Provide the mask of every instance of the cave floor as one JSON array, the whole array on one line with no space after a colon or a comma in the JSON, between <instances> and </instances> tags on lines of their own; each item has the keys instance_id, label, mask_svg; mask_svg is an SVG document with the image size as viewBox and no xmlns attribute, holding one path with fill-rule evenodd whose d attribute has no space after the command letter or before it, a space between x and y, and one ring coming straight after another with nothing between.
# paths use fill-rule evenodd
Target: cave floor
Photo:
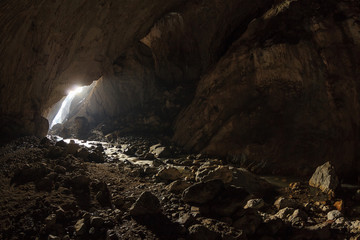
<instances>
[{"instance_id":1,"label":"cave floor","mask_svg":"<svg viewBox=\"0 0 360 240\"><path fill-rule=\"evenodd\" d=\"M303 181L288 184L288 180L277 176L266 177L272 184L259 177L239 168L226 165L223 161L200 155L186 155L173 151L171 156L157 157L145 151L140 158L134 153L146 149L157 141L143 138L125 138L119 143L82 142L83 147L76 142L64 141L56 143L48 139L41 140L27 136L0 148L0 239L358 239L360 235L360 211L355 188L343 188L335 197L331 197L311 187ZM203 184L215 181L220 178L226 184L223 191L205 201L212 189L205 195L199 192L210 190L205 188L193 193L193 201L189 201L189 187L199 182ZM246 189L247 195L238 195L239 189ZM151 192L151 196L146 199L144 192ZM220 171L214 175L215 169Z\"/></svg>"}]
</instances>

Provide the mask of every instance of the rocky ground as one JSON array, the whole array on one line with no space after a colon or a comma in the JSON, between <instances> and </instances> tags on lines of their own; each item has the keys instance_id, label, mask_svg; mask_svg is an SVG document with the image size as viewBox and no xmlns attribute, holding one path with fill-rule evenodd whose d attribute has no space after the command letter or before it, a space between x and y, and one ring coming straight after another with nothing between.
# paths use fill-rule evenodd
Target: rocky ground
<instances>
[{"instance_id":1,"label":"rocky ground","mask_svg":"<svg viewBox=\"0 0 360 240\"><path fill-rule=\"evenodd\" d=\"M62 141L51 139L23 138L0 148L0 239L270 239L360 239L360 193L357 188L341 187L331 164L327 163L317 169L310 181L306 180L289 183L280 181L271 183L245 169L230 165L224 161L199 154L197 155L186 154L176 147L162 143L157 138L131 137L107 139L113 143Z\"/></svg>"}]
</instances>

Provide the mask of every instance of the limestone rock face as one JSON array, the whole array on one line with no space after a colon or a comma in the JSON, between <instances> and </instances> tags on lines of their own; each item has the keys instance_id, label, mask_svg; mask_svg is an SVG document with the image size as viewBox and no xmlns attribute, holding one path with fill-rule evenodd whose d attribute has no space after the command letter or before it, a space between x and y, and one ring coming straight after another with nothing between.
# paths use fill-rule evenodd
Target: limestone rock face
<instances>
[{"instance_id":1,"label":"limestone rock face","mask_svg":"<svg viewBox=\"0 0 360 240\"><path fill-rule=\"evenodd\" d=\"M193 101L176 119L174 140L188 149L213 154L227 155L241 165L249 167L256 172L303 174L309 174L322 161L327 160L332 161L341 174L354 170L358 141L359 117L360 110L358 96L359 92L360 46L359 4L354 1L283 1L249 24L245 33L235 41L227 52L209 72L201 78Z\"/></svg>"}]
</instances>

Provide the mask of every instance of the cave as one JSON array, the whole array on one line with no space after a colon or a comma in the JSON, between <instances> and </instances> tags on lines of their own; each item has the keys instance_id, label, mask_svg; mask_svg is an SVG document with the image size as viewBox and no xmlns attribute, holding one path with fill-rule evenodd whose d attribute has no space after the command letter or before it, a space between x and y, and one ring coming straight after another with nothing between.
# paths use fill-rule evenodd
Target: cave
<instances>
[{"instance_id":1,"label":"cave","mask_svg":"<svg viewBox=\"0 0 360 240\"><path fill-rule=\"evenodd\" d=\"M151 1L131 0L44 1L4 0L0 4L0 148L0 239L356 239L360 238L360 96L360 2L356 0L227 0L155 0Z\"/></svg>"}]
</instances>

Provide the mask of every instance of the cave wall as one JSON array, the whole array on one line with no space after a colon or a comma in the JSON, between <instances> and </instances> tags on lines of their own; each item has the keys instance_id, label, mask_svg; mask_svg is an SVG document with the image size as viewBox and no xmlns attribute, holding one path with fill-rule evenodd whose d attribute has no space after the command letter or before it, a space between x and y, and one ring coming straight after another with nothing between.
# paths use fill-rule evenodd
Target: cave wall
<instances>
[{"instance_id":1,"label":"cave wall","mask_svg":"<svg viewBox=\"0 0 360 240\"><path fill-rule=\"evenodd\" d=\"M350 0L336 1L256 0L139 1L32 1L16 0L0 2L0 26L3 30L0 34L0 58L7 60L0 63L0 131L2 136L31 134L44 135L47 130L47 121L43 118L53 104L60 100L73 84L86 85L98 80L95 88L73 117L84 116L94 125L104 121L109 121L122 130L141 129L141 125L159 129L170 128L174 131L173 140L187 150L223 156L256 172L268 173L309 174L318 164L331 160L342 175L359 169L358 163L359 99L359 23L360 7L358 1Z\"/></svg>"},{"instance_id":2,"label":"cave wall","mask_svg":"<svg viewBox=\"0 0 360 240\"><path fill-rule=\"evenodd\" d=\"M231 160L249 167L254 171L269 173L308 174L318 165L326 161L332 161L342 175L358 168L359 94L360 44L359 3L354 1L333 2L313 1L285 1L250 23L246 31L231 47L211 71L204 76L199 83L194 100L177 118L174 140L190 150L226 156Z\"/></svg>"}]
</instances>

